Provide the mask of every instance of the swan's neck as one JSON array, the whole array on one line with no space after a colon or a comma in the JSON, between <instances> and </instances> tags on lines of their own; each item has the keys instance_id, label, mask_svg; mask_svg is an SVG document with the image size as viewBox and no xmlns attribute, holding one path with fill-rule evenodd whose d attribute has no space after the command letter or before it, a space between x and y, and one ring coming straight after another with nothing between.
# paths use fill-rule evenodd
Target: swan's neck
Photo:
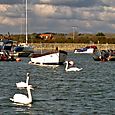
<instances>
[{"instance_id":1,"label":"swan's neck","mask_svg":"<svg viewBox=\"0 0 115 115\"><path fill-rule=\"evenodd\" d=\"M29 81L29 77L28 75L26 80L27 86Z\"/></svg>"},{"instance_id":2,"label":"swan's neck","mask_svg":"<svg viewBox=\"0 0 115 115\"><path fill-rule=\"evenodd\" d=\"M66 64L65 70L69 69L68 68L68 61Z\"/></svg>"},{"instance_id":3,"label":"swan's neck","mask_svg":"<svg viewBox=\"0 0 115 115\"><path fill-rule=\"evenodd\" d=\"M32 89L28 88L27 87L28 97L29 101L32 102L32 98L31 91L30 90Z\"/></svg>"}]
</instances>

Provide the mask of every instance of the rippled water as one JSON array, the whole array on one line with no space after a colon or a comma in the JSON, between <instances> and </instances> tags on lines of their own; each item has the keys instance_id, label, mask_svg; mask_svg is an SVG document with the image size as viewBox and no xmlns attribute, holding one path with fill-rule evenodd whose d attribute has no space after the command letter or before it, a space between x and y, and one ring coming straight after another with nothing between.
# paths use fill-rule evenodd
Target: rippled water
<instances>
[{"instance_id":1,"label":"rippled water","mask_svg":"<svg viewBox=\"0 0 115 115\"><path fill-rule=\"evenodd\" d=\"M65 72L64 69L65 66L60 66L56 68L50 67L42 67L28 64L29 59L27 58L23 58L23 61L18 63L16 62L0 62L0 115L111 115L115 114L115 63L114 61L108 62L101 62L95 61L93 60L91 55L85 55L73 54L71 51L68 55L68 59L70 60L74 60L75 61L77 66L83 68L83 70L79 72ZM15 83L21 81L25 81L27 72L30 72L30 84L32 84L34 88L32 92L33 98L33 102L31 106L32 107L26 106L17 105L13 103L8 99L11 97L16 93L22 93L26 94L25 90L20 90L16 88Z\"/></svg>"}]
</instances>

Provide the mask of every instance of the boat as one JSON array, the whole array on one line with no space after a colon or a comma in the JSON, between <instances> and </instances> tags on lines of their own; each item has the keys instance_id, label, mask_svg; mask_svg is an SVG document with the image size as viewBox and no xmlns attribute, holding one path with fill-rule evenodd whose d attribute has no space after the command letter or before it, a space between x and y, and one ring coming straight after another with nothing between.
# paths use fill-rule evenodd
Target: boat
<instances>
[{"instance_id":1,"label":"boat","mask_svg":"<svg viewBox=\"0 0 115 115\"><path fill-rule=\"evenodd\" d=\"M3 51L0 51L0 61L16 61L16 59L13 55L9 55L9 52L5 50L1 50Z\"/></svg>"},{"instance_id":2,"label":"boat","mask_svg":"<svg viewBox=\"0 0 115 115\"><path fill-rule=\"evenodd\" d=\"M56 51L47 52L40 54L42 53L34 53L30 55L30 60L29 64L40 65L63 65L67 57L67 52L62 50L54 50Z\"/></svg>"},{"instance_id":3,"label":"boat","mask_svg":"<svg viewBox=\"0 0 115 115\"><path fill-rule=\"evenodd\" d=\"M26 6L26 14L25 12L26 16L26 36L25 40L26 38L26 43L22 43L15 47L14 50L14 55L20 57L27 57L32 53L34 52L33 47L28 44L28 24L27 26L28 22L28 19L27 21L28 16L27 15L27 9L28 11L27 6L28 8L27 4L28 6L27 0L26 1L25 5L26 4L25 8Z\"/></svg>"},{"instance_id":4,"label":"boat","mask_svg":"<svg viewBox=\"0 0 115 115\"><path fill-rule=\"evenodd\" d=\"M100 51L96 51L93 55L93 59L96 61L115 61L115 50L102 50Z\"/></svg>"},{"instance_id":5,"label":"boat","mask_svg":"<svg viewBox=\"0 0 115 115\"><path fill-rule=\"evenodd\" d=\"M34 52L32 47L30 45L26 44L21 44L23 45L19 45L14 48L14 55L18 57L27 57L32 53Z\"/></svg>"},{"instance_id":6,"label":"boat","mask_svg":"<svg viewBox=\"0 0 115 115\"><path fill-rule=\"evenodd\" d=\"M0 51L3 50L11 51L11 50L13 46L13 41L8 39L3 39L5 40L0 40Z\"/></svg>"},{"instance_id":7,"label":"boat","mask_svg":"<svg viewBox=\"0 0 115 115\"><path fill-rule=\"evenodd\" d=\"M86 54L90 54L94 53L97 48L95 45L91 45L93 46L87 46L83 48L78 49L74 49L74 53L81 53L84 54L82 53Z\"/></svg>"},{"instance_id":8,"label":"boat","mask_svg":"<svg viewBox=\"0 0 115 115\"><path fill-rule=\"evenodd\" d=\"M109 61L115 61L115 50L110 50L109 53L110 51L109 55L110 54L108 58Z\"/></svg>"},{"instance_id":9,"label":"boat","mask_svg":"<svg viewBox=\"0 0 115 115\"><path fill-rule=\"evenodd\" d=\"M12 55L11 54L13 46L13 41L8 39L3 39L5 40L1 40L0 43L0 61L16 61L15 57Z\"/></svg>"}]
</instances>

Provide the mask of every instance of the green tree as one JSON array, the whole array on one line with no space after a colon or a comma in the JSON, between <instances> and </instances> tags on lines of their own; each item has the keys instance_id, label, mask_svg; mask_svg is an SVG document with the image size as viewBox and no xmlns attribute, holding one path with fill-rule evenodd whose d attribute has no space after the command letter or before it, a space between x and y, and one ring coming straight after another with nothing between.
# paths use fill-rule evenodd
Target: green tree
<instances>
[{"instance_id":1,"label":"green tree","mask_svg":"<svg viewBox=\"0 0 115 115\"><path fill-rule=\"evenodd\" d=\"M105 34L101 32L99 32L95 35L98 36L105 36Z\"/></svg>"}]
</instances>

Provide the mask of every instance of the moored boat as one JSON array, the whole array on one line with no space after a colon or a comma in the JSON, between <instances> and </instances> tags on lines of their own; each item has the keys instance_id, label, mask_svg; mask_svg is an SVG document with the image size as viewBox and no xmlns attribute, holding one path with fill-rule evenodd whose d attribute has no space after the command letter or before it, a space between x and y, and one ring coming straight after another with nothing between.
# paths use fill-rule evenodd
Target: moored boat
<instances>
[{"instance_id":1,"label":"moored boat","mask_svg":"<svg viewBox=\"0 0 115 115\"><path fill-rule=\"evenodd\" d=\"M115 50L108 50L109 54L108 59L108 61L115 61Z\"/></svg>"},{"instance_id":2,"label":"moored boat","mask_svg":"<svg viewBox=\"0 0 115 115\"><path fill-rule=\"evenodd\" d=\"M95 45L91 45L93 46L87 46L83 48L78 49L74 49L74 53L79 53L90 54L94 53L97 48Z\"/></svg>"},{"instance_id":3,"label":"moored boat","mask_svg":"<svg viewBox=\"0 0 115 115\"><path fill-rule=\"evenodd\" d=\"M115 61L115 50L102 50L100 51L96 51L93 55L93 59L96 61Z\"/></svg>"},{"instance_id":4,"label":"moored boat","mask_svg":"<svg viewBox=\"0 0 115 115\"><path fill-rule=\"evenodd\" d=\"M25 29L26 33L26 37L25 38L26 42L21 44L20 44L14 48L14 52L16 52L13 54L19 57L27 57L32 53L35 51L33 50L32 45L31 47L28 43L28 14L27 16L28 12L28 0L26 0L25 6L26 10L25 11L26 17L25 18L26 22L25 26L26 24L26 31Z\"/></svg>"},{"instance_id":5,"label":"moored boat","mask_svg":"<svg viewBox=\"0 0 115 115\"><path fill-rule=\"evenodd\" d=\"M3 51L0 51L0 61L16 61L16 59L13 55L9 55L9 52L5 50L1 50Z\"/></svg>"},{"instance_id":6,"label":"moored boat","mask_svg":"<svg viewBox=\"0 0 115 115\"><path fill-rule=\"evenodd\" d=\"M0 43L0 61L16 61L17 58L16 57L14 54L14 45L15 41L7 39L3 39L5 40L1 40Z\"/></svg>"},{"instance_id":7,"label":"moored boat","mask_svg":"<svg viewBox=\"0 0 115 115\"><path fill-rule=\"evenodd\" d=\"M13 41L8 39L3 39L5 40L0 40L0 51L3 50L11 51L13 46Z\"/></svg>"},{"instance_id":8,"label":"moored boat","mask_svg":"<svg viewBox=\"0 0 115 115\"><path fill-rule=\"evenodd\" d=\"M22 44L24 45L19 45L14 48L14 55L20 57L27 57L32 53L35 51L33 49L30 45L26 44Z\"/></svg>"},{"instance_id":9,"label":"moored boat","mask_svg":"<svg viewBox=\"0 0 115 115\"><path fill-rule=\"evenodd\" d=\"M62 50L56 50L58 51L53 51L40 54L36 53L31 54L30 57L31 61L28 63L33 64L48 65L63 65L65 61L67 56L67 52Z\"/></svg>"}]
</instances>

